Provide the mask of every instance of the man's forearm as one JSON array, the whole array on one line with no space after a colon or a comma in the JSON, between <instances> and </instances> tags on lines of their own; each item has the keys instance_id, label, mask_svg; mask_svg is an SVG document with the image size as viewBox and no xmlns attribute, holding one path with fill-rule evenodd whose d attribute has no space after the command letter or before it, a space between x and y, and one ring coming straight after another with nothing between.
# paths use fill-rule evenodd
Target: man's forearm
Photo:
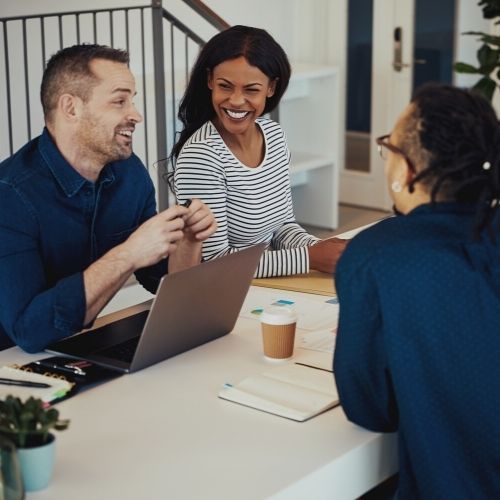
<instances>
[{"instance_id":1,"label":"man's forearm","mask_svg":"<svg viewBox=\"0 0 500 500\"><path fill-rule=\"evenodd\" d=\"M89 266L83 273L86 301L85 326L93 320L123 285L135 270L123 245L119 245L111 250L102 257Z\"/></svg>"}]
</instances>

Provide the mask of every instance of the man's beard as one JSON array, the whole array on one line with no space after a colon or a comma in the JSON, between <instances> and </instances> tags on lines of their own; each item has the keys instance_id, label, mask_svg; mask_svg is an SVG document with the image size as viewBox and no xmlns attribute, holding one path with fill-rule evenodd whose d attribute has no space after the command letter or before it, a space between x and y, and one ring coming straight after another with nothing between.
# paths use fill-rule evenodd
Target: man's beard
<instances>
[{"instance_id":1,"label":"man's beard","mask_svg":"<svg viewBox=\"0 0 500 500\"><path fill-rule=\"evenodd\" d=\"M79 139L79 143L82 149L82 153L92 157L103 165L116 161L128 159L132 153L132 147L120 144L115 140L106 140L110 132L104 129L97 119L90 114L86 114L80 128ZM117 136L113 135L113 139Z\"/></svg>"}]
</instances>

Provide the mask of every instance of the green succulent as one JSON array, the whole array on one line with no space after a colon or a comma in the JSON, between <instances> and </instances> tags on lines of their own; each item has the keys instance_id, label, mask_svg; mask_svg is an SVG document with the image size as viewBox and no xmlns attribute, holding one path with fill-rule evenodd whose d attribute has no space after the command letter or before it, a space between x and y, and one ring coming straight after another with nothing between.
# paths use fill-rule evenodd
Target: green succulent
<instances>
[{"instance_id":1,"label":"green succulent","mask_svg":"<svg viewBox=\"0 0 500 500\"><path fill-rule=\"evenodd\" d=\"M0 400L0 434L4 435L12 441L19 448L42 445L48 442L51 430L55 430L59 431L67 429L69 425L69 420L59 420L59 411L54 408L46 408L41 399L31 397L23 403L18 397L8 396L4 400Z\"/></svg>"},{"instance_id":2,"label":"green succulent","mask_svg":"<svg viewBox=\"0 0 500 500\"><path fill-rule=\"evenodd\" d=\"M480 32L471 31L463 34L477 36L479 41L483 42L477 53L479 65L478 67L462 62L458 62L454 64L454 70L460 73L477 74L482 75L478 82L472 88L484 95L488 100L492 101L496 88L500 89L500 85L495 81L495 77L500 80L500 36L497 36ZM477 5L482 6L483 13L483 17L487 19L497 19L494 24L500 24L500 0L480 0Z\"/></svg>"}]
</instances>

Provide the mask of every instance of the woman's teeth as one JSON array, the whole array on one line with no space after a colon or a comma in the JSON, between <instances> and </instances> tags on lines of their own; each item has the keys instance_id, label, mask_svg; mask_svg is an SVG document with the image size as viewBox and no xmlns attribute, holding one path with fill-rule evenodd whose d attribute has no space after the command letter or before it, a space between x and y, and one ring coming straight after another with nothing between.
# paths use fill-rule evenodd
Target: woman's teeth
<instances>
[{"instance_id":1,"label":"woman's teeth","mask_svg":"<svg viewBox=\"0 0 500 500\"><path fill-rule=\"evenodd\" d=\"M237 112L229 110L225 110L229 117L233 118L234 119L241 119L245 117L250 112L246 111Z\"/></svg>"}]
</instances>

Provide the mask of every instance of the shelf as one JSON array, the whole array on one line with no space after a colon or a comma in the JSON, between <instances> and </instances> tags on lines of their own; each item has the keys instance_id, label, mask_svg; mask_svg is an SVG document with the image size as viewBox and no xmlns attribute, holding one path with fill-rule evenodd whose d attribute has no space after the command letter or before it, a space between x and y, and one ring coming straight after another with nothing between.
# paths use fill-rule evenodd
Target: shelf
<instances>
[{"instance_id":1,"label":"shelf","mask_svg":"<svg viewBox=\"0 0 500 500\"><path fill-rule=\"evenodd\" d=\"M302 152L292 151L291 154L291 158L290 173L295 174L300 172L304 172L318 168L328 167L329 166L331 167L333 163L333 158L329 157Z\"/></svg>"},{"instance_id":2,"label":"shelf","mask_svg":"<svg viewBox=\"0 0 500 500\"><path fill-rule=\"evenodd\" d=\"M322 66L305 63L296 63L293 67L292 74L288 88L283 97L283 101L291 101L295 99L307 98L311 92L311 86L315 81L327 78L337 78L337 68L330 66Z\"/></svg>"},{"instance_id":3,"label":"shelf","mask_svg":"<svg viewBox=\"0 0 500 500\"><path fill-rule=\"evenodd\" d=\"M307 80L329 76L336 75L338 74L338 68L334 66L329 66L313 64L311 63L297 62L293 64L292 77L292 81L303 79Z\"/></svg>"},{"instance_id":4,"label":"shelf","mask_svg":"<svg viewBox=\"0 0 500 500\"><path fill-rule=\"evenodd\" d=\"M342 128L339 111L341 107L339 101L339 73L337 67L304 63L293 63L292 77L279 109L279 120L285 132L291 153L290 177L295 216L299 222L333 229L338 225L338 172L340 144Z\"/></svg>"}]
</instances>

